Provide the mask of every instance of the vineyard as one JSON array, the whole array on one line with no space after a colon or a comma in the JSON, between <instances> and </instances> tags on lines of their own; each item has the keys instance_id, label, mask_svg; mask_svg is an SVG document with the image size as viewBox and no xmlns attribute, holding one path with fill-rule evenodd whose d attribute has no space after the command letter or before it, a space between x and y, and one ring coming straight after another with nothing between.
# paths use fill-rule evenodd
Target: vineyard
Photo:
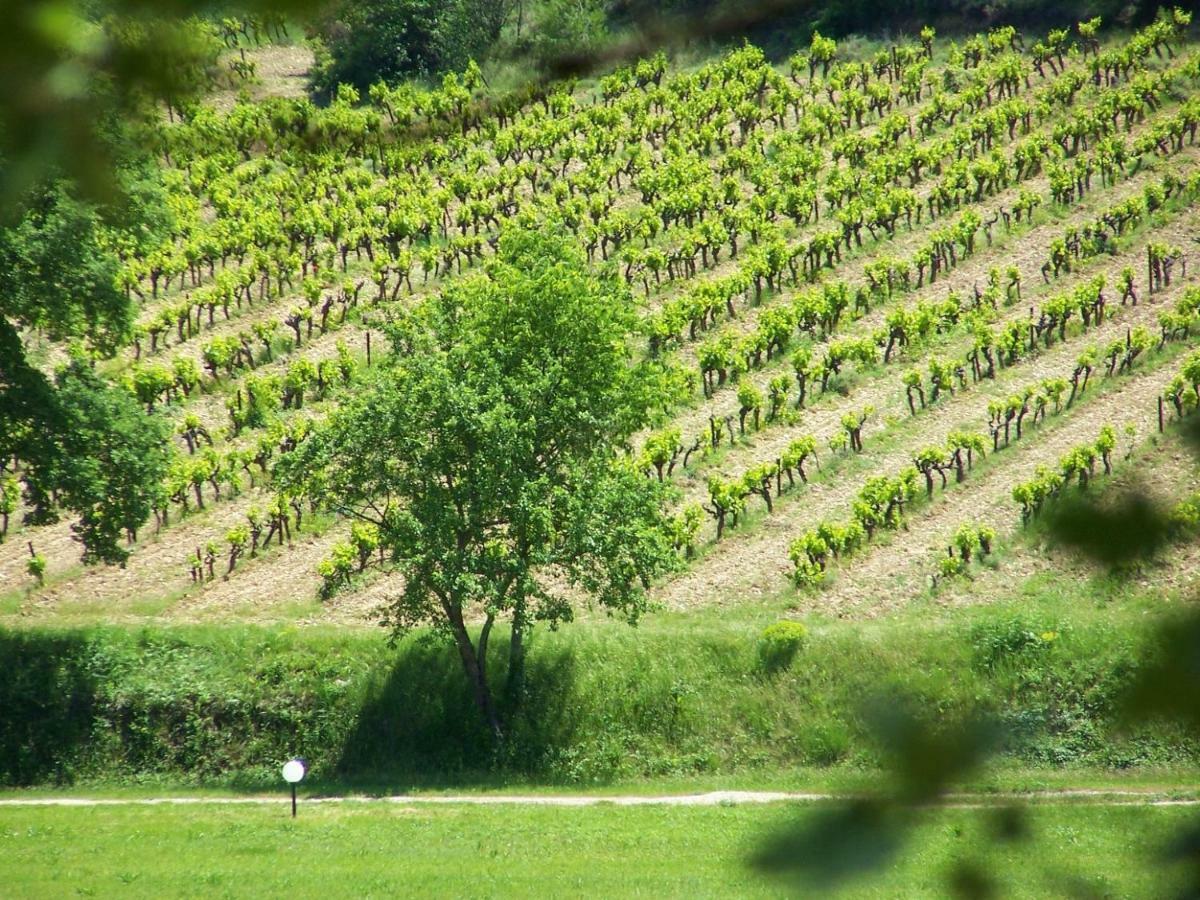
<instances>
[{"instance_id":1,"label":"vineyard","mask_svg":"<svg viewBox=\"0 0 1200 900\"><path fill-rule=\"evenodd\" d=\"M98 366L172 429L172 458L149 522L122 522L123 565L81 563L81 522L53 521L54 499L28 490L20 458L0 466L0 612L22 616L85 615L369 621L392 586L372 527L328 516L303 495L279 491L272 467L365 382L388 349L383 327L398 311L487 270L509 228L571 234L590 266L631 293L640 312L626 343L656 373L658 421L627 449L630 465L672 488L672 536L681 570L654 587L654 598L670 607L742 603L786 594L801 609L870 611L992 576L992 567L1035 565L994 551L1067 495L1140 466L1168 496L1190 489L1191 473L1173 452L1177 425L1200 407L1200 266L1195 249L1200 229L1200 48L1189 41L1190 14L1174 10L1140 31L1102 38L1098 20L1037 36L1006 28L950 41L925 28L916 40L868 48L819 36L780 64L748 44L697 67L679 68L661 54L592 79L495 94L474 65L433 90L377 85L364 97L345 85L326 108L289 95L171 108L147 134L165 173L172 236L159 247L122 248L119 286L140 310L132 345Z\"/></svg>"}]
</instances>

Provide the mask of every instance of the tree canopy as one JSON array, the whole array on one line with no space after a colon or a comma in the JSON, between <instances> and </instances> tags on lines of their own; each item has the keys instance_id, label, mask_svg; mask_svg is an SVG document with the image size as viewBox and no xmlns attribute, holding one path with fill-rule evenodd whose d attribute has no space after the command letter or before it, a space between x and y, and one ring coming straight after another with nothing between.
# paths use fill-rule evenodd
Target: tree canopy
<instances>
[{"instance_id":1,"label":"tree canopy","mask_svg":"<svg viewBox=\"0 0 1200 900\"><path fill-rule=\"evenodd\" d=\"M105 243L105 228L95 208L74 198L66 182L44 185L29 195L24 216L10 227L0 230L0 310L14 326L41 330L50 340L59 341L87 336L103 349L115 348L126 340L132 323L132 307L117 286L118 258Z\"/></svg>"},{"instance_id":2,"label":"tree canopy","mask_svg":"<svg viewBox=\"0 0 1200 900\"><path fill-rule=\"evenodd\" d=\"M494 43L513 5L511 0L349 0L334 5L313 25L322 42L313 79L318 94L331 97L340 83L353 84L363 95L375 81L430 76L465 67L470 58L480 56Z\"/></svg>"},{"instance_id":3,"label":"tree canopy","mask_svg":"<svg viewBox=\"0 0 1200 900\"><path fill-rule=\"evenodd\" d=\"M634 621L646 607L650 579L674 559L663 521L661 485L639 473L617 453L644 420L644 372L630 363L625 340L632 313L632 300L620 283L590 274L581 252L566 238L517 230L505 234L487 271L457 283L392 327L393 356L372 388L342 409L279 466L282 490L311 496L329 508L377 527L381 546L404 581L390 605L389 623L398 633L427 622L454 640L488 726L499 740L504 724L488 680L488 641L494 624L503 618L512 625L504 706L511 711L520 700L526 639L537 620L554 626L572 619L575 601L587 594L604 609ZM482 623L476 641L467 629L471 621Z\"/></svg>"},{"instance_id":4,"label":"tree canopy","mask_svg":"<svg viewBox=\"0 0 1200 900\"><path fill-rule=\"evenodd\" d=\"M133 321L132 305L115 284L118 265L115 244L129 238L128 229L106 221L97 207L76 198L67 182L51 182L28 195L21 218L0 232L0 472L15 458L22 468L31 523L54 521L57 507L79 512L82 520L74 526L88 561L123 562L128 553L118 543L123 533L131 537L151 512L150 498L166 470L167 435L164 424L145 414L130 394L103 381L84 359L85 352L109 356L127 340ZM76 343L73 360L52 378L30 358L29 336L36 334L51 341ZM152 220L125 206L120 212L139 228Z\"/></svg>"}]
</instances>

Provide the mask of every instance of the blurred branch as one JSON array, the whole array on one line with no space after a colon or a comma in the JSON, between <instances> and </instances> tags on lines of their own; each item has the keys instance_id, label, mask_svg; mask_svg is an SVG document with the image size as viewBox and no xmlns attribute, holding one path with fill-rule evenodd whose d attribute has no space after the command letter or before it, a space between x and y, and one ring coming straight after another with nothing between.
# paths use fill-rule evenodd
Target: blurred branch
<instances>
[{"instance_id":1,"label":"blurred branch","mask_svg":"<svg viewBox=\"0 0 1200 900\"><path fill-rule=\"evenodd\" d=\"M548 73L553 77L579 76L652 54L660 49L681 45L697 39L728 39L738 37L783 15L813 10L817 5L813 0L754 0L732 8L721 7L717 11L702 15L662 14L651 4L636 4L629 11L633 32L631 37L610 43L596 51L585 53L567 53L550 60L547 66Z\"/></svg>"},{"instance_id":2,"label":"blurred branch","mask_svg":"<svg viewBox=\"0 0 1200 900\"><path fill-rule=\"evenodd\" d=\"M889 762L885 786L875 793L818 811L815 815L772 836L751 861L756 868L807 887L830 888L890 864L911 837L918 812L944 802L951 788L969 776L996 749L1001 732L994 722L979 716L956 722L937 722L922 715L917 704L881 694L867 709L867 719ZM974 884L982 875L975 870L963 870L964 885ZM1023 825L1006 820L1007 834L1023 835Z\"/></svg>"},{"instance_id":3,"label":"blurred branch","mask_svg":"<svg viewBox=\"0 0 1200 900\"><path fill-rule=\"evenodd\" d=\"M117 137L128 114L147 111L155 100L184 95L195 87L195 70L211 53L199 30L184 26L192 18L217 11L213 4L204 0L107 0L101 4L79 0L27 0L5 11L5 28L0 31L0 189L0 202L9 212L34 182L61 174L74 180L89 199L110 200L115 194L113 173L122 151ZM240 0L220 10L228 15L300 15L315 7L317 0Z\"/></svg>"},{"instance_id":4,"label":"blurred branch","mask_svg":"<svg viewBox=\"0 0 1200 900\"><path fill-rule=\"evenodd\" d=\"M1115 502L1106 503L1094 497L1085 495L1063 499L1054 509L1047 513L1046 522L1052 540L1110 568L1121 568L1137 561L1151 559L1169 538L1170 525L1168 515L1139 487Z\"/></svg>"}]
</instances>

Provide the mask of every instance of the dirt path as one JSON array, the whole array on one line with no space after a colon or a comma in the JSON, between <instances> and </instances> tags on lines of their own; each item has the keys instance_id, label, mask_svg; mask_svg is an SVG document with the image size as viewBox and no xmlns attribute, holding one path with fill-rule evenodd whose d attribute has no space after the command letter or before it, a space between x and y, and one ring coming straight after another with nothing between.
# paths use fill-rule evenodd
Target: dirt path
<instances>
[{"instance_id":1,"label":"dirt path","mask_svg":"<svg viewBox=\"0 0 1200 900\"><path fill-rule=\"evenodd\" d=\"M254 100L273 96L297 98L306 96L308 75L313 63L313 51L302 43L288 44L269 44L262 47L246 49L245 56L256 66L256 80L247 86ZM208 101L221 112L226 112L233 107L238 97L238 89L227 89L214 94ZM297 42L301 36L295 35Z\"/></svg>"},{"instance_id":2,"label":"dirt path","mask_svg":"<svg viewBox=\"0 0 1200 900\"><path fill-rule=\"evenodd\" d=\"M638 795L491 795L487 794L433 795L414 794L373 797L359 795L303 798L302 804L374 803L410 806L425 805L590 807L595 806L714 806L780 803L825 803L849 800L864 795L851 793L726 790L692 794ZM946 795L939 806L949 808L980 808L1001 807L1023 802L1103 806L1200 806L1200 798L1193 796L1179 797L1175 791L1084 789L1069 789L999 793L954 793ZM189 797L101 799L78 797L0 799L0 807L63 807L67 808L123 806L228 805L287 805L285 796L255 796L251 797Z\"/></svg>"}]
</instances>

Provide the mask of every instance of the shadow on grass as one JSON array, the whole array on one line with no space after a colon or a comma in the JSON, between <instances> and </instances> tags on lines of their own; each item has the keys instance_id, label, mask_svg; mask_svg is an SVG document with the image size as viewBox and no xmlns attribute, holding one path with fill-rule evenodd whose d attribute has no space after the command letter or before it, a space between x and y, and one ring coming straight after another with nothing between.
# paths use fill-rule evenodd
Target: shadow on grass
<instances>
[{"instance_id":1,"label":"shadow on grass","mask_svg":"<svg viewBox=\"0 0 1200 900\"><path fill-rule=\"evenodd\" d=\"M368 793L398 793L415 789L510 786L519 783L549 784L556 755L572 744L578 724L570 701L575 695L575 658L563 647L530 655L527 661L526 692L519 705L506 704L502 697L507 667L506 650L497 647L489 661L490 679L507 726L505 742L497 748L482 721L456 652L448 646L414 643L404 648L388 674L371 688L352 729L348 733L330 775L308 786L313 794L353 791Z\"/></svg>"},{"instance_id":2,"label":"shadow on grass","mask_svg":"<svg viewBox=\"0 0 1200 900\"><path fill-rule=\"evenodd\" d=\"M377 645L321 636L312 639L254 631L231 634L185 630L0 631L0 787L114 785L263 792L281 789L279 766L294 755L306 759L311 772L304 785L308 794L369 793L567 783L580 768L578 742L595 741L596 713L578 674L585 669L570 645L542 641L528 657L525 695L515 708L503 700L508 648L495 640L489 662L495 692L507 725L505 743L497 748L482 722L456 652L446 645L411 639L391 653ZM597 772L589 756L588 781L600 784L627 735L616 734ZM610 709L599 724L610 730L621 717Z\"/></svg>"},{"instance_id":3,"label":"shadow on grass","mask_svg":"<svg viewBox=\"0 0 1200 900\"><path fill-rule=\"evenodd\" d=\"M0 784L19 786L67 782L80 757L86 754L92 733L95 681L86 664L85 641L80 635L9 632L0 632L0 735Z\"/></svg>"}]
</instances>

